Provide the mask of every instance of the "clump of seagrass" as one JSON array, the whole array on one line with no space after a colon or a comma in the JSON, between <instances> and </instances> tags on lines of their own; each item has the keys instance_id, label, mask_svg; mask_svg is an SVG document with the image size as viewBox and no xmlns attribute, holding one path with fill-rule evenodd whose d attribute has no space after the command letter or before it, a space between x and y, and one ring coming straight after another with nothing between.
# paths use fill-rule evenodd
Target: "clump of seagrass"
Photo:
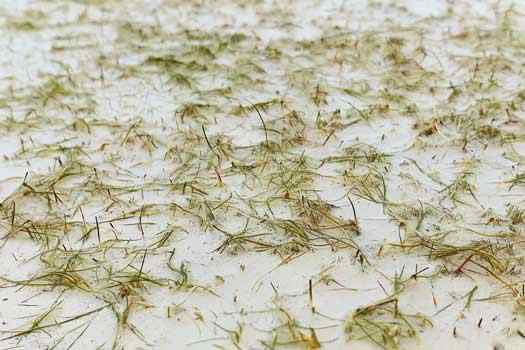
<instances>
[{"instance_id":1,"label":"clump of seagrass","mask_svg":"<svg viewBox=\"0 0 525 350\"><path fill-rule=\"evenodd\" d=\"M360 308L353 312L346 324L345 330L351 340L366 340L375 344L384 349L395 350L404 348L400 345L403 339L412 338L417 338L417 336L424 328L434 326L428 317L418 314L413 315L404 313L399 309L399 302L398 298L391 297L369 305Z\"/></svg>"}]
</instances>

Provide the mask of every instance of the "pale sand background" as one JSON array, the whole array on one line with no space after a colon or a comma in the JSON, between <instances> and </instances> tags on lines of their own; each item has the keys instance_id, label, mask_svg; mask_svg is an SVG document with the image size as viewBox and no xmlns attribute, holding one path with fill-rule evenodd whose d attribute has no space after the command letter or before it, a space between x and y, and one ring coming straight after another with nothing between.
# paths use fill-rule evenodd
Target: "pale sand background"
<instances>
[{"instance_id":1,"label":"pale sand background","mask_svg":"<svg viewBox=\"0 0 525 350\"><path fill-rule=\"evenodd\" d=\"M463 74L455 63L447 59L451 52L468 55L455 45L441 40L448 33L463 30L458 19L488 27L496 24L493 7L509 8L503 1L497 5L483 1L459 1L452 5L444 1L402 1L376 6L371 10L366 1L339 1L249 2L244 6L228 1L201 2L141 1L109 2L103 6L89 5L89 1L53 2L2 1L0 12L5 21L0 27L0 99L7 99L10 85L20 89L43 81L43 73L56 74L90 72L94 82L84 82L96 103L93 115L100 119L124 121L144 117L146 130L169 143L176 125L174 114L194 94L186 89L175 89L160 75L122 80L107 70L104 83L97 81L99 73L94 62L103 53L111 62L130 66L143 62L143 57L128 50L118 39L117 26L126 20L138 25L157 24L170 33L186 28L232 33L240 32L259 37L258 47L285 38L292 40L317 38L325 27L336 23L347 31L384 30L395 23L423 26L436 45L427 44L431 51L424 63L430 69L440 66L444 75L461 82ZM385 253L381 259L375 256L380 246L397 240L398 228L383 212L381 206L355 198L362 232L355 240L371 258L372 265L363 269L354 258L355 251L320 249L306 253L283 265L277 254L240 251L237 255L213 252L225 238L215 232L203 232L193 219L177 222L189 232L175 235L167 248L149 255L143 270L154 275L166 275L165 259L174 248L177 262L188 266L193 280L212 289L217 296L200 291L180 291L151 287L144 293L145 303L153 306L130 315L131 322L143 333L147 345L126 329L122 343L125 349L235 349L226 329L234 330L243 324L243 332L239 343L241 349L262 349L261 340L271 341L271 329L281 322L283 316L265 310L284 307L303 327L314 327L324 349L374 349L371 343L348 343L343 326L345 320L356 308L386 297L378 282L390 290L391 286L386 276L392 276L404 266L437 269L440 262L430 261L422 254ZM506 203L521 203L524 190L517 188L510 191L501 181L515 174L514 163L501 157L505 146L471 147L467 156L457 148L447 146L446 136L436 142L441 146L420 151L410 147L417 141L411 119L399 116L361 123L337 132L326 147L305 147L310 156L321 158L359 140L392 155L392 166L388 184L390 196L401 201L434 200L438 189L406 161L413 158L425 169L437 172L445 182L451 181L465 157L481 161L475 181L477 198L481 206L503 213ZM406 312L420 312L430 316L451 303L450 307L432 318L434 326L418 336L419 340L403 340L400 349L495 349L525 349L525 340L516 335L516 330L523 326L523 317L514 314L513 302L473 302L471 309L463 313L464 300L453 302L478 285L477 299L488 297L503 291L497 283L484 276L465 277L446 276L413 281L399 299ZM46 310L61 293L40 288L0 289L0 329L4 331L23 329L29 318ZM124 152L116 149L100 154L94 152L102 143L118 141L111 132L99 131L82 140L93 164L100 164L109 153L116 152L135 177L130 181L139 184L142 177L165 178L171 167L161 160L160 151L151 156L134 148ZM276 89L310 120L315 117L316 107L280 79L282 65L268 65L266 74L270 81L261 88L235 92L237 101L260 101L275 96ZM1 275L15 279L30 276L39 268L38 259L31 259L38 251L38 246L22 238L9 240L0 251ZM231 118L220 114L216 124L211 117L206 131L212 136L222 132L231 137L238 146L265 141L259 120L254 113L247 118ZM0 199L7 198L20 184L26 172L44 173L57 164L51 156L20 160L1 160L0 179L18 178L0 183ZM109 309L92 316L89 327L74 345L74 349L111 348L115 335L115 316ZM30 136L38 143L55 142L66 137L61 125L51 123L35 130L14 130L0 134L0 155L12 156L20 147L20 136L28 142ZM101 300L79 291L68 291L61 296L63 303L53 317L56 321L104 305ZM88 320L0 344L0 348L46 349L59 340L61 335ZM67 23L64 27L18 32L7 25L7 17L23 18L27 9L41 10L48 16L43 23ZM349 203L343 197L345 189L332 183L319 181L315 185L322 198L337 206L336 215L352 219ZM359 77L377 85L377 77L353 73L350 67L336 67L325 66L322 77L328 85L342 85ZM323 271L351 290L316 282L314 290L314 305L325 317L311 315L307 281L319 281ZM352 113L348 96L333 91L324 110ZM147 220L155 224L147 227L148 235L163 230L172 218L160 215ZM175 199L164 193L145 193L144 203L169 203ZM92 225L96 215L107 218L112 216L94 205L83 210ZM203 89L221 86L221 77L200 77L199 87ZM411 172L424 186L419 192L408 186L403 172ZM456 210L477 222L483 210L475 206ZM443 16L450 7L456 13L452 19L434 20L432 25L421 24L425 18ZM439 109L440 102L423 97L419 102L424 111ZM498 93L518 91L523 81L508 80ZM69 116L60 109L48 105L43 110L59 119L68 120ZM84 328L79 328L58 344L57 349L66 349ZM118 226L133 238L139 234L134 221ZM281 19L270 14L272 9L290 13L287 26L279 26ZM58 42L57 34L82 33L76 40ZM158 52L168 52L177 42L158 43ZM51 50L54 44L80 48L60 52ZM79 15L87 8L85 22L75 24ZM24 114L24 106L12 108L15 116ZM226 215L223 220L234 226L236 217ZM0 123L10 112L5 108L0 115ZM525 11L524 3L517 3L516 11ZM0 230L9 230L8 217L5 221ZM403 16L397 8L402 6L409 10ZM169 306L177 315L167 318ZM481 316L484 320L481 329L476 326ZM277 115L269 112L264 117L270 119ZM456 326L458 337L451 335ZM115 267L122 263L115 257Z\"/></svg>"}]
</instances>

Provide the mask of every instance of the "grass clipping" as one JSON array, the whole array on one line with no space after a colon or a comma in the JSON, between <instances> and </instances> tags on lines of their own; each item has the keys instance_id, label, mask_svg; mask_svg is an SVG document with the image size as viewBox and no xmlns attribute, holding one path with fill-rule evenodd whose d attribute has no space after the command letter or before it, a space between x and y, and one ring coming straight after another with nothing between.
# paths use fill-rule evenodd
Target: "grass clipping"
<instances>
[{"instance_id":1,"label":"grass clipping","mask_svg":"<svg viewBox=\"0 0 525 350\"><path fill-rule=\"evenodd\" d=\"M397 298L388 298L379 302L357 309L350 317L345 327L345 331L352 340L368 340L384 349L394 350L400 349L399 344L401 339L406 338L415 338L424 328L434 326L428 317L418 314L412 315L406 314L399 310Z\"/></svg>"}]
</instances>

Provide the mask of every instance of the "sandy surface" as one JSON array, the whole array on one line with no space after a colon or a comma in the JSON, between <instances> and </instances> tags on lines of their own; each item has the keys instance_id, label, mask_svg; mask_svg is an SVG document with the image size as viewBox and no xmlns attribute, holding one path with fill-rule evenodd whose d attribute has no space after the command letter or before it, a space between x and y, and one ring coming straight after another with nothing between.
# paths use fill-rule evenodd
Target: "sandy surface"
<instances>
[{"instance_id":1,"label":"sandy surface","mask_svg":"<svg viewBox=\"0 0 525 350\"><path fill-rule=\"evenodd\" d=\"M525 7L508 2L462 1L211 1L3 1L0 5L0 246L0 349L440 349L521 349L525 347L523 278L524 190L524 122Z\"/></svg>"}]
</instances>

